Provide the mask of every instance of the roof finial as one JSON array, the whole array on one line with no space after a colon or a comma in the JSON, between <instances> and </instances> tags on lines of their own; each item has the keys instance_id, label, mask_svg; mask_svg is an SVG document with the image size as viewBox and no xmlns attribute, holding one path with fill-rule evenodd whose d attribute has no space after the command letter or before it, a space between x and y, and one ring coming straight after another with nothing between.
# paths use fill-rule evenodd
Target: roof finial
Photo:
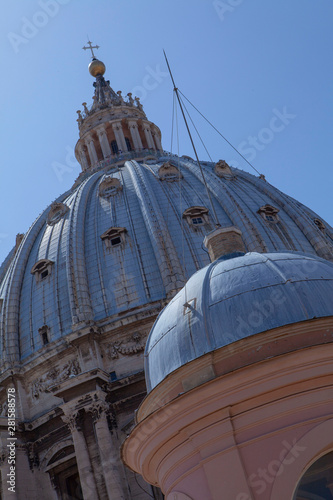
<instances>
[{"instance_id":1,"label":"roof finial","mask_svg":"<svg viewBox=\"0 0 333 500\"><path fill-rule=\"evenodd\" d=\"M91 50L92 57L92 61L89 65L88 68L91 75L95 77L100 76L102 76L105 72L105 66L103 62L97 59L96 58L94 54L93 49L97 49L100 47L97 45L93 46L91 41L88 40L88 46L84 46L82 50Z\"/></svg>"},{"instance_id":2,"label":"roof finial","mask_svg":"<svg viewBox=\"0 0 333 500\"><path fill-rule=\"evenodd\" d=\"M93 59L95 59L95 55L94 54L93 49L97 49L100 47L97 45L93 46L91 41L87 40L89 41L87 43L90 45L87 47L85 46L84 45L83 50L89 50L89 49L91 50L92 58Z\"/></svg>"}]
</instances>

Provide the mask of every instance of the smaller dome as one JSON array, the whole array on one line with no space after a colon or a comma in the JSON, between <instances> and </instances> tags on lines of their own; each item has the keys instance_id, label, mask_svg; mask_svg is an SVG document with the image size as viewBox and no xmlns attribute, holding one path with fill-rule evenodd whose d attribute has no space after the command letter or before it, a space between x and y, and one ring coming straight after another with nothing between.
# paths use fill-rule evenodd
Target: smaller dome
<instances>
[{"instance_id":1,"label":"smaller dome","mask_svg":"<svg viewBox=\"0 0 333 500\"><path fill-rule=\"evenodd\" d=\"M94 77L95 77L99 75L104 75L106 68L103 62L97 59L93 59L91 63L90 63L88 67L90 74Z\"/></svg>"},{"instance_id":2,"label":"smaller dome","mask_svg":"<svg viewBox=\"0 0 333 500\"><path fill-rule=\"evenodd\" d=\"M296 253L249 253L243 256L216 261L195 273L180 292L175 296L159 315L148 337L145 354L145 372L148 391L150 391L172 372L203 355L240 340L272 329L299 322L333 315L333 264L323 259L294 252Z\"/></svg>"}]
</instances>

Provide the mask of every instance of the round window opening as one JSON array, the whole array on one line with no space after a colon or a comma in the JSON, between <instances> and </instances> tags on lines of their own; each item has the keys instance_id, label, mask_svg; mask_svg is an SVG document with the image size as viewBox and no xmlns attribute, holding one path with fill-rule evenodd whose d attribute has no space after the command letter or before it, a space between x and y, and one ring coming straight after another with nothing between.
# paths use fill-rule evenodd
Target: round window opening
<instances>
[{"instance_id":1,"label":"round window opening","mask_svg":"<svg viewBox=\"0 0 333 500\"><path fill-rule=\"evenodd\" d=\"M309 467L302 477L297 487L293 500L333 500L333 451L323 456Z\"/></svg>"}]
</instances>

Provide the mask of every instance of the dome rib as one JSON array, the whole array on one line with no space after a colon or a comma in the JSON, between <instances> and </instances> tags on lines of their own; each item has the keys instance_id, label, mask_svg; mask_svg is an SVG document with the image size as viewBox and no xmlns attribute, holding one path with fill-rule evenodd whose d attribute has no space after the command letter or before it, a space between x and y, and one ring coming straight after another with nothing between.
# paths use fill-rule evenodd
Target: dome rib
<instances>
[{"instance_id":1,"label":"dome rib","mask_svg":"<svg viewBox=\"0 0 333 500\"><path fill-rule=\"evenodd\" d=\"M244 173L249 182L255 185L259 190L264 192L280 207L286 212L306 237L318 255L323 258L329 260L333 260L332 254L333 250L333 245L330 245L316 229L309 222L304 216L304 211L300 210L295 200L277 189L272 187L269 183L259 180L247 173Z\"/></svg>"},{"instance_id":2,"label":"dome rib","mask_svg":"<svg viewBox=\"0 0 333 500\"><path fill-rule=\"evenodd\" d=\"M19 324L20 302L20 297L23 279L32 248L46 221L48 209L46 209L30 228L23 240L19 249L12 262L8 279L8 286L6 296L4 302L5 307L3 329L2 335L4 339L4 350L2 354L2 361L12 364L18 361L20 356L19 335Z\"/></svg>"},{"instance_id":3,"label":"dome rib","mask_svg":"<svg viewBox=\"0 0 333 500\"><path fill-rule=\"evenodd\" d=\"M129 224L130 232L132 236L134 245L133 246L137 259L138 266L139 268L145 294L147 301L150 301L152 297L147 278L144 269L144 265L140 249L138 242L138 237L136 233L136 229L133 223L133 217L131 211L130 203L129 202L127 189L124 189L123 195L124 197L124 202L126 209L127 216ZM121 171L120 173L123 185L126 186L126 184L123 172Z\"/></svg>"},{"instance_id":4,"label":"dome rib","mask_svg":"<svg viewBox=\"0 0 333 500\"><path fill-rule=\"evenodd\" d=\"M167 295L174 292L175 288L181 288L184 284L184 274L175 248L163 216L160 210L148 177L144 172L143 168L136 161L131 161L129 169L136 192L137 196L140 201L140 205L148 233L153 244L153 248Z\"/></svg>"},{"instance_id":5,"label":"dome rib","mask_svg":"<svg viewBox=\"0 0 333 500\"><path fill-rule=\"evenodd\" d=\"M72 316L72 322L74 326L86 321L92 321L93 317L93 311L89 291L88 282L85 264L84 245L85 211L91 187L95 184L101 175L101 173L94 173L91 177L84 181L77 191L72 203L69 220L69 227L67 239L67 253L66 257L67 263L67 275Z\"/></svg>"},{"instance_id":6,"label":"dome rib","mask_svg":"<svg viewBox=\"0 0 333 500\"><path fill-rule=\"evenodd\" d=\"M209 169L203 166L208 187L211 193L214 197L214 200L221 204L223 208L234 225L238 227L242 231L242 235L246 248L250 251L268 252L267 246L250 219L246 214L240 202L236 201L229 188L226 182L225 182ZM184 167L188 168L202 183L202 176L198 166L186 163Z\"/></svg>"}]
</instances>

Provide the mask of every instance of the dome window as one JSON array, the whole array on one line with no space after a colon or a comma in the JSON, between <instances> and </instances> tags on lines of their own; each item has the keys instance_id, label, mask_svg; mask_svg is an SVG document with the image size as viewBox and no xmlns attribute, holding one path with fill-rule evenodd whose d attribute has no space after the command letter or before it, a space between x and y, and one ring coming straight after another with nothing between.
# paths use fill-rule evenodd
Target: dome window
<instances>
[{"instance_id":1,"label":"dome window","mask_svg":"<svg viewBox=\"0 0 333 500\"><path fill-rule=\"evenodd\" d=\"M179 180L183 177L178 168L170 163L171 162L166 162L159 168L158 173L160 180L167 181L171 182Z\"/></svg>"},{"instance_id":2,"label":"dome window","mask_svg":"<svg viewBox=\"0 0 333 500\"><path fill-rule=\"evenodd\" d=\"M195 226L196 227L209 223L209 219L208 215L209 211L207 208L199 206L195 206L189 208L185 210L183 214L183 218L185 218L189 225Z\"/></svg>"},{"instance_id":3,"label":"dome window","mask_svg":"<svg viewBox=\"0 0 333 500\"><path fill-rule=\"evenodd\" d=\"M62 203L54 202L51 206L49 213L48 212L47 223L49 225L53 225L57 223L67 212L70 208L68 206Z\"/></svg>"},{"instance_id":4,"label":"dome window","mask_svg":"<svg viewBox=\"0 0 333 500\"><path fill-rule=\"evenodd\" d=\"M118 192L122 190L122 186L120 182L117 178L109 177L105 177L105 179L100 183L99 190L99 196L101 196L105 198L116 195Z\"/></svg>"},{"instance_id":5,"label":"dome window","mask_svg":"<svg viewBox=\"0 0 333 500\"><path fill-rule=\"evenodd\" d=\"M257 213L261 215L264 220L271 223L275 223L279 222L279 218L278 215L279 209L267 204L259 209Z\"/></svg>"},{"instance_id":6,"label":"dome window","mask_svg":"<svg viewBox=\"0 0 333 500\"><path fill-rule=\"evenodd\" d=\"M318 228L322 231L326 230L325 229L325 226L323 222L319 219L318 218L314 219L314 222Z\"/></svg>"},{"instance_id":7,"label":"dome window","mask_svg":"<svg viewBox=\"0 0 333 500\"><path fill-rule=\"evenodd\" d=\"M229 165L223 160L219 160L215 165L214 170L215 174L220 177L228 177L232 176L232 172Z\"/></svg>"},{"instance_id":8,"label":"dome window","mask_svg":"<svg viewBox=\"0 0 333 500\"><path fill-rule=\"evenodd\" d=\"M54 262L47 259L41 259L34 265L31 271L31 274L34 274L36 278L37 283L38 283L46 279L51 274L52 266Z\"/></svg>"},{"instance_id":9,"label":"dome window","mask_svg":"<svg viewBox=\"0 0 333 500\"><path fill-rule=\"evenodd\" d=\"M38 331L42 342L43 347L49 343L49 327L46 325L42 325L44 326L40 327Z\"/></svg>"},{"instance_id":10,"label":"dome window","mask_svg":"<svg viewBox=\"0 0 333 500\"><path fill-rule=\"evenodd\" d=\"M106 248L110 249L113 247L119 246L125 243L125 235L127 231L127 229L123 227L112 227L106 231L101 235L101 239L105 242Z\"/></svg>"}]
</instances>

